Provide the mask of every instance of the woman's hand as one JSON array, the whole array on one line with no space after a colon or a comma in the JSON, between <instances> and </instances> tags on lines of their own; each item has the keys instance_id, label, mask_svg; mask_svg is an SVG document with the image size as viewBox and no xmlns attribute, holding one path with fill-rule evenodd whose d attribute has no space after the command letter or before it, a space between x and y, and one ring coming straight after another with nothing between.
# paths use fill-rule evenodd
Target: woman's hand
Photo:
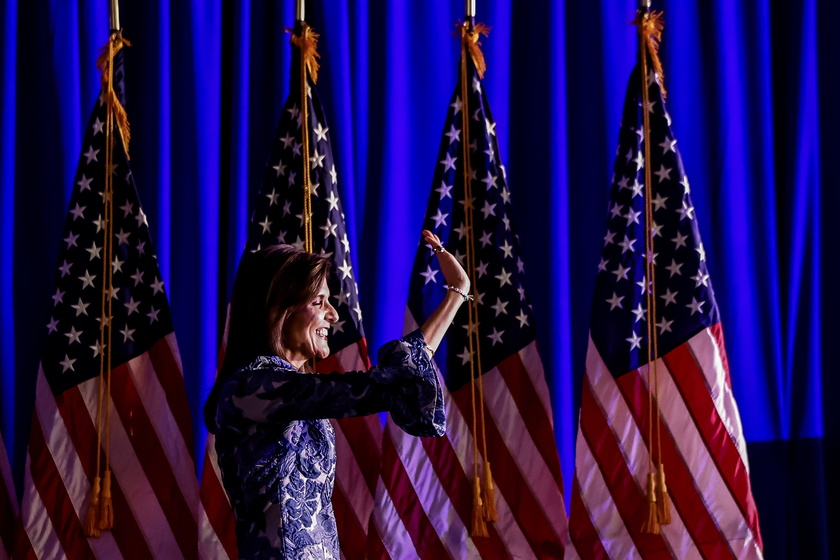
<instances>
[{"instance_id":1,"label":"woman's hand","mask_svg":"<svg viewBox=\"0 0 840 560\"><path fill-rule=\"evenodd\" d=\"M462 290L464 294L468 294L470 287L470 280L464 269L453 255L445 250L438 236L428 230L423 230L422 234L426 242L430 244L435 253L438 257L441 271L448 286Z\"/></svg>"},{"instance_id":2,"label":"woman's hand","mask_svg":"<svg viewBox=\"0 0 840 560\"><path fill-rule=\"evenodd\" d=\"M431 246L437 255L442 273L448 286L459 289L460 293L449 289L446 296L440 304L432 313L421 328L426 343L433 353L438 347L445 333L459 308L466 300L465 294L469 294L470 284L469 277L455 257L444 249L438 236L427 230L422 230L423 237Z\"/></svg>"}]
</instances>

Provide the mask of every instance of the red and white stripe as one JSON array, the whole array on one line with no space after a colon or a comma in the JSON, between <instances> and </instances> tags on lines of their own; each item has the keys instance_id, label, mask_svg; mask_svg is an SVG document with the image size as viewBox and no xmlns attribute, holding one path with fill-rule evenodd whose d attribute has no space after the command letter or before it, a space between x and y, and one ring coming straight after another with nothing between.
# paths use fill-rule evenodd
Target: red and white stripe
<instances>
[{"instance_id":1,"label":"red and white stripe","mask_svg":"<svg viewBox=\"0 0 840 560\"><path fill-rule=\"evenodd\" d=\"M468 535L471 524L473 460L472 405L470 387L466 386L451 394L445 394L448 433L443 438L414 438L388 422L383 443L382 476L377 489L377 501L374 517L375 528L382 541L381 546L369 547L369 557L399 560L410 558L436 559L441 558L562 558L569 538L562 489L562 478L554 436L549 394L536 344L532 344L498 364L483 376L487 446L496 488L498 522L488 524L489 537L473 539Z\"/></svg>"},{"instance_id":2,"label":"red and white stripe","mask_svg":"<svg viewBox=\"0 0 840 560\"><path fill-rule=\"evenodd\" d=\"M14 528L18 513L18 506L9 462L4 441L0 433L0 560L7 560L11 557L14 541Z\"/></svg>"},{"instance_id":3,"label":"red and white stripe","mask_svg":"<svg viewBox=\"0 0 840 560\"><path fill-rule=\"evenodd\" d=\"M377 415L333 421L336 438L336 482L333 495L333 501L342 556L346 560L364 560L367 543L369 521L373 508L376 483L379 472L383 428ZM237 558L234 519L230 504L222 484L214 447L214 438L210 434L205 451L205 466L202 481L202 496L208 516L207 549L213 551L213 558ZM365 338L318 363L317 368L318 372L333 372L362 371L370 368Z\"/></svg>"},{"instance_id":4,"label":"red and white stripe","mask_svg":"<svg viewBox=\"0 0 840 560\"><path fill-rule=\"evenodd\" d=\"M614 379L591 340L588 349L576 453L576 475L571 506L570 531L574 548L569 558L629 558L727 559L763 558L757 511L751 492L745 442L738 409L732 393L721 326L717 324L702 331L656 362L658 389L654 406L661 416L661 450L671 508L672 524L662 526L660 535L643 534L640 529L647 514L646 490L649 450L648 432L651 420L648 405L652 367L646 366Z\"/></svg>"},{"instance_id":5,"label":"red and white stripe","mask_svg":"<svg viewBox=\"0 0 840 560\"><path fill-rule=\"evenodd\" d=\"M98 379L90 380L54 396L41 368L36 383L36 399L27 458L21 516L22 530L19 534L15 556L21 558L199 558L198 529L202 511L191 446L192 429L175 335L170 334L155 343L149 351L113 369L111 380L111 437L110 460L115 526L97 538L85 538L81 530L87 514L92 479L96 466Z\"/></svg>"}]
</instances>

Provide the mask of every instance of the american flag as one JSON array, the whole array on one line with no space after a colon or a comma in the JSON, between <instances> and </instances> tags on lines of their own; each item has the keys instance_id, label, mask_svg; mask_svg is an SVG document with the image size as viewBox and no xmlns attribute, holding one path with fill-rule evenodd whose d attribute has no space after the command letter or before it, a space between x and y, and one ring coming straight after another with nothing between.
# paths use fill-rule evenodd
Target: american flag
<instances>
[{"instance_id":1,"label":"american flag","mask_svg":"<svg viewBox=\"0 0 840 560\"><path fill-rule=\"evenodd\" d=\"M14 529L18 512L18 506L11 473L10 465L2 435L0 435L0 560L6 560L11 557L14 541Z\"/></svg>"},{"instance_id":2,"label":"american flag","mask_svg":"<svg viewBox=\"0 0 840 560\"><path fill-rule=\"evenodd\" d=\"M751 493L745 440L737 406L733 397L721 323L689 187L658 81L652 69L645 78L650 110L650 159L645 160L641 71L638 67L631 75L627 91L611 189L608 224L596 277L576 452L576 464L569 528L576 553L583 558L762 558L762 544L756 507ZM651 452L654 461L663 463L672 519L657 535L640 531L647 515L646 482ZM651 169L651 255L645 249L645 165ZM657 338L659 360L648 366L649 320ZM649 436L651 421L661 420L661 444ZM645 274L646 257L654 262L653 286ZM652 290L656 306L648 309L646 290ZM655 371L658 387L652 388L651 378Z\"/></svg>"},{"instance_id":3,"label":"american flag","mask_svg":"<svg viewBox=\"0 0 840 560\"><path fill-rule=\"evenodd\" d=\"M474 437L472 409L468 309L465 303L434 356L446 388L448 429L444 438L410 438L388 421L384 437L382 477L374 518L384 547L371 547L371 558L562 558L568 537L561 470L554 437L549 394L538 350L533 316L524 285L524 268L511 218L511 194L500 158L496 131L482 83L471 58L467 57L465 70L467 98L463 98L460 78L447 113L424 226L438 235L446 248L465 265L468 239L465 208L472 212L474 228L475 279L471 288L477 302L487 456L492 465L498 521L488 524L489 537L470 537ZM422 243L416 256L411 279L405 330L409 331L422 324L445 296L444 280L431 249ZM464 149L470 157L472 198L466 199ZM468 144L464 146L463 116L468 117ZM480 454L484 443L478 440Z\"/></svg>"},{"instance_id":4,"label":"american flag","mask_svg":"<svg viewBox=\"0 0 840 560\"><path fill-rule=\"evenodd\" d=\"M198 558L198 531L201 509L192 446L192 428L179 354L166 295L150 237L146 216L142 211L118 128L114 128L115 142L110 170L106 165L106 90L104 86L86 130L62 240L49 321L45 326L46 340L36 382L36 396L26 463L21 516L22 530L17 533L16 558ZM114 528L95 538L86 538L82 531L91 497L91 481L97 474L97 424L100 383L100 357L107 344L111 344L111 391L103 396L103 414L110 410L110 430L103 426L101 433L103 451L110 431L110 462L102 464L113 472L112 485ZM113 181L113 251L110 257L105 249L106 221L105 173L110 173ZM103 266L112 267L113 283L108 295L113 303L110 318L103 315ZM121 100L123 89L122 52L118 53L114 66L114 88ZM103 317L113 333L110 338L99 336Z\"/></svg>"},{"instance_id":5,"label":"american flag","mask_svg":"<svg viewBox=\"0 0 840 560\"><path fill-rule=\"evenodd\" d=\"M294 48L290 94L283 109L250 226L246 252L284 242L303 249L305 240L303 166L308 165L311 185L313 252L329 254L335 266L335 272L329 280L329 288L340 319L332 327L330 338L331 356L315 364L318 372L367 370L370 365L362 323L357 284L354 276L344 215L338 192L338 177L331 149L329 129L318 94L311 80L307 80L308 153L304 152L303 127L304 122L301 101L299 50ZM333 497L342 555L349 560L364 558L369 518L373 508L373 496L379 469L382 426L377 416L334 420L337 459L336 482ZM211 518L221 512L232 523L229 503L220 483L220 474L213 455L213 471L204 470L203 485L206 506ZM232 525L220 525L216 531L227 531L235 541Z\"/></svg>"}]
</instances>

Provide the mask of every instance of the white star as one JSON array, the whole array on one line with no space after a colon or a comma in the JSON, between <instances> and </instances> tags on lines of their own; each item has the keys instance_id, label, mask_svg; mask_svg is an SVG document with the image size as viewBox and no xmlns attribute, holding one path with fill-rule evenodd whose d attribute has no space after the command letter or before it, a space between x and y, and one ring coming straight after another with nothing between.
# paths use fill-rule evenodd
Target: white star
<instances>
[{"instance_id":1,"label":"white star","mask_svg":"<svg viewBox=\"0 0 840 560\"><path fill-rule=\"evenodd\" d=\"M510 281L511 273L509 273L505 270L503 268L500 274L493 277L500 281L500 288L505 285L512 285L512 282Z\"/></svg>"},{"instance_id":2,"label":"white star","mask_svg":"<svg viewBox=\"0 0 840 560\"><path fill-rule=\"evenodd\" d=\"M482 261L480 261L478 266L476 268L477 273L479 274L479 278L483 277L487 272L488 263L486 263Z\"/></svg>"},{"instance_id":3,"label":"white star","mask_svg":"<svg viewBox=\"0 0 840 560\"><path fill-rule=\"evenodd\" d=\"M101 258L100 254L102 249L101 247L97 247L95 242L95 240L93 244L90 248L86 249L90 254L90 259L93 260L97 258Z\"/></svg>"},{"instance_id":4,"label":"white star","mask_svg":"<svg viewBox=\"0 0 840 560\"><path fill-rule=\"evenodd\" d=\"M494 346L498 343L502 343L502 336L505 331L499 331L493 326L493 333L487 335L493 342L492 346Z\"/></svg>"},{"instance_id":5,"label":"white star","mask_svg":"<svg viewBox=\"0 0 840 560\"><path fill-rule=\"evenodd\" d=\"M291 108L286 110L291 114L292 118L293 119L297 118L300 112L300 109L296 106L298 105L295 105Z\"/></svg>"},{"instance_id":6,"label":"white star","mask_svg":"<svg viewBox=\"0 0 840 560\"><path fill-rule=\"evenodd\" d=\"M61 275L62 278L70 273L70 269L72 265L72 263L68 263L65 259L63 263L59 268L59 270L62 274Z\"/></svg>"},{"instance_id":7,"label":"white star","mask_svg":"<svg viewBox=\"0 0 840 560\"><path fill-rule=\"evenodd\" d=\"M631 337L624 340L630 342L631 346L630 351L636 348L640 349L640 345L643 339L637 333L633 332Z\"/></svg>"},{"instance_id":8,"label":"white star","mask_svg":"<svg viewBox=\"0 0 840 560\"><path fill-rule=\"evenodd\" d=\"M80 218L81 217L83 217L83 213L86 208L85 206L81 206L77 203L76 202L75 208L71 209L70 212L74 217L74 221Z\"/></svg>"},{"instance_id":9,"label":"white star","mask_svg":"<svg viewBox=\"0 0 840 560\"><path fill-rule=\"evenodd\" d=\"M311 163L311 169L314 169L318 167L323 167L323 161L326 155L318 154L317 146L313 152L313 156L308 159Z\"/></svg>"},{"instance_id":10,"label":"white star","mask_svg":"<svg viewBox=\"0 0 840 560\"><path fill-rule=\"evenodd\" d=\"M507 315L506 307L508 304L508 302L502 302L500 298L497 297L497 301L495 305L490 307L496 311L496 317L503 313Z\"/></svg>"},{"instance_id":11,"label":"white star","mask_svg":"<svg viewBox=\"0 0 840 560\"><path fill-rule=\"evenodd\" d=\"M601 271L606 272L607 268L608 260L601 258L601 260L598 265L598 269L600 273Z\"/></svg>"},{"instance_id":12,"label":"white star","mask_svg":"<svg viewBox=\"0 0 840 560\"><path fill-rule=\"evenodd\" d=\"M700 262L704 262L705 260L705 252L704 247L702 243L700 243L696 250L698 253Z\"/></svg>"},{"instance_id":13,"label":"white star","mask_svg":"<svg viewBox=\"0 0 840 560\"><path fill-rule=\"evenodd\" d=\"M628 189L629 187L629 177L623 176L622 177L616 184L619 188L621 190ZM628 160L629 162L629 157Z\"/></svg>"},{"instance_id":14,"label":"white star","mask_svg":"<svg viewBox=\"0 0 840 560\"><path fill-rule=\"evenodd\" d=\"M95 136L98 134L103 132L104 123L97 117L93 125L94 135Z\"/></svg>"},{"instance_id":15,"label":"white star","mask_svg":"<svg viewBox=\"0 0 840 560\"><path fill-rule=\"evenodd\" d=\"M676 139L670 139L666 137L662 142L658 144L663 150L663 155L667 154L670 151L676 153L675 149Z\"/></svg>"},{"instance_id":16,"label":"white star","mask_svg":"<svg viewBox=\"0 0 840 560\"><path fill-rule=\"evenodd\" d=\"M67 245L68 249L70 247L77 246L76 242L79 236L78 234L73 234L71 230L68 236L68 237L63 240L67 243Z\"/></svg>"},{"instance_id":17,"label":"white star","mask_svg":"<svg viewBox=\"0 0 840 560\"><path fill-rule=\"evenodd\" d=\"M118 332L123 335L124 339L124 343L130 340L134 343L133 335L136 329L129 329L127 325L123 329Z\"/></svg>"},{"instance_id":18,"label":"white star","mask_svg":"<svg viewBox=\"0 0 840 560\"><path fill-rule=\"evenodd\" d=\"M347 232L345 232L342 237L341 242L343 246L345 252L349 252L350 250L350 246L348 237L346 233Z\"/></svg>"},{"instance_id":19,"label":"white star","mask_svg":"<svg viewBox=\"0 0 840 560\"><path fill-rule=\"evenodd\" d=\"M680 234L678 231L676 237L671 240L676 244L675 250L681 247L687 247L686 243L685 242L689 236Z\"/></svg>"},{"instance_id":20,"label":"white star","mask_svg":"<svg viewBox=\"0 0 840 560\"><path fill-rule=\"evenodd\" d=\"M94 345L90 345L89 348L93 349L93 357L95 358L100 355L104 347L102 344L97 341Z\"/></svg>"},{"instance_id":21,"label":"white star","mask_svg":"<svg viewBox=\"0 0 840 560\"><path fill-rule=\"evenodd\" d=\"M301 156L301 153L302 143L298 142L295 142L292 147L293 154L297 156ZM290 184L292 181L292 179L290 179Z\"/></svg>"},{"instance_id":22,"label":"white star","mask_svg":"<svg viewBox=\"0 0 840 560\"><path fill-rule=\"evenodd\" d=\"M530 326L529 323L528 317L524 310L520 310L520 314L515 317L520 321L520 328L524 328L526 326Z\"/></svg>"},{"instance_id":23,"label":"white star","mask_svg":"<svg viewBox=\"0 0 840 560\"><path fill-rule=\"evenodd\" d=\"M496 135L495 131L496 123L494 122L489 121L491 120L485 118L485 120L487 131L490 135L494 136Z\"/></svg>"},{"instance_id":24,"label":"white star","mask_svg":"<svg viewBox=\"0 0 840 560\"><path fill-rule=\"evenodd\" d=\"M502 190L500 195L503 200L504 204L509 204L510 198L510 191L506 188L508 187L504 187Z\"/></svg>"},{"instance_id":25,"label":"white star","mask_svg":"<svg viewBox=\"0 0 840 560\"><path fill-rule=\"evenodd\" d=\"M669 197L663 197L658 192L655 197L651 201L654 207L654 212L665 207L665 203Z\"/></svg>"},{"instance_id":26,"label":"white star","mask_svg":"<svg viewBox=\"0 0 840 560\"><path fill-rule=\"evenodd\" d=\"M663 225L655 223L654 223L651 228L651 237L653 238L657 237L661 237L661 231L663 227Z\"/></svg>"},{"instance_id":27,"label":"white star","mask_svg":"<svg viewBox=\"0 0 840 560\"><path fill-rule=\"evenodd\" d=\"M163 280L157 279L151 285L151 286L153 290L153 295L157 295L159 293L163 293L164 289L164 285L162 281Z\"/></svg>"},{"instance_id":28,"label":"white star","mask_svg":"<svg viewBox=\"0 0 840 560\"><path fill-rule=\"evenodd\" d=\"M68 345L75 343L80 343L80 336L83 331L77 331L72 325L70 332L64 334L68 337L69 341L68 340Z\"/></svg>"},{"instance_id":29,"label":"white star","mask_svg":"<svg viewBox=\"0 0 840 560\"><path fill-rule=\"evenodd\" d=\"M456 101L449 105L454 109L453 116L457 115L461 110L462 104L460 97L456 97Z\"/></svg>"},{"instance_id":30,"label":"white star","mask_svg":"<svg viewBox=\"0 0 840 560\"><path fill-rule=\"evenodd\" d=\"M330 173L331 180L333 184L337 183L337 174L336 170L335 165L332 165L332 166L329 173Z\"/></svg>"},{"instance_id":31,"label":"white star","mask_svg":"<svg viewBox=\"0 0 840 560\"><path fill-rule=\"evenodd\" d=\"M329 204L329 209L327 211L338 210L338 205L339 199L334 192L330 192L326 200Z\"/></svg>"},{"instance_id":32,"label":"white star","mask_svg":"<svg viewBox=\"0 0 840 560\"><path fill-rule=\"evenodd\" d=\"M497 188L496 182L497 178L491 174L488 169L485 179L480 180L486 184L488 190L491 188Z\"/></svg>"},{"instance_id":33,"label":"white star","mask_svg":"<svg viewBox=\"0 0 840 560\"><path fill-rule=\"evenodd\" d=\"M433 270L430 265L427 265L427 268L425 272L420 272L420 275L424 277L425 279L424 285L428 284L430 281L435 283L437 282L435 277L439 270Z\"/></svg>"},{"instance_id":34,"label":"white star","mask_svg":"<svg viewBox=\"0 0 840 560\"><path fill-rule=\"evenodd\" d=\"M696 282L695 288L701 286L699 285L708 286L709 275L702 272L698 270L698 274L690 278Z\"/></svg>"},{"instance_id":35,"label":"white star","mask_svg":"<svg viewBox=\"0 0 840 560\"><path fill-rule=\"evenodd\" d=\"M659 254L651 251L645 253L644 257L645 256L648 263L653 263L655 266L656 262L656 258Z\"/></svg>"},{"instance_id":36,"label":"white star","mask_svg":"<svg viewBox=\"0 0 840 560\"><path fill-rule=\"evenodd\" d=\"M512 258L512 252L513 246L508 243L506 239L505 239L504 243L499 248L504 252L505 256L504 258Z\"/></svg>"},{"instance_id":37,"label":"white star","mask_svg":"<svg viewBox=\"0 0 840 560\"><path fill-rule=\"evenodd\" d=\"M141 225L145 225L148 226L148 222L147 221L146 216L142 208L138 208L138 213L135 217L137 223L138 229Z\"/></svg>"},{"instance_id":38,"label":"white star","mask_svg":"<svg viewBox=\"0 0 840 560\"><path fill-rule=\"evenodd\" d=\"M611 219L617 216L621 216L621 213L623 209L623 206L618 204L616 201L610 211L611 215Z\"/></svg>"},{"instance_id":39,"label":"white star","mask_svg":"<svg viewBox=\"0 0 840 560\"><path fill-rule=\"evenodd\" d=\"M358 300L355 305L352 309L356 315L357 316L357 320L360 321L362 320L362 311L358 302Z\"/></svg>"},{"instance_id":40,"label":"white star","mask_svg":"<svg viewBox=\"0 0 840 560\"><path fill-rule=\"evenodd\" d=\"M117 299L117 294L120 290L120 288L119 287L111 286L110 290L110 298L113 299Z\"/></svg>"},{"instance_id":41,"label":"white star","mask_svg":"<svg viewBox=\"0 0 840 560\"><path fill-rule=\"evenodd\" d=\"M468 348L465 347L463 352L461 354L457 354L456 356L462 359L462 365L464 365L468 363L470 359L470 354Z\"/></svg>"},{"instance_id":42,"label":"white star","mask_svg":"<svg viewBox=\"0 0 840 560\"><path fill-rule=\"evenodd\" d=\"M326 135L330 128L323 128L322 123L319 122L317 127L313 129L313 131L317 137L317 141L326 141Z\"/></svg>"},{"instance_id":43,"label":"white star","mask_svg":"<svg viewBox=\"0 0 840 560\"><path fill-rule=\"evenodd\" d=\"M451 130L443 135L449 137L449 141L450 145L455 142L460 141L460 130L456 129L453 123L450 129Z\"/></svg>"},{"instance_id":44,"label":"white star","mask_svg":"<svg viewBox=\"0 0 840 560\"><path fill-rule=\"evenodd\" d=\"M48 330L48 334L52 334L53 332L57 332L57 327L59 322L56 318L51 318L51 319L47 326Z\"/></svg>"},{"instance_id":45,"label":"white star","mask_svg":"<svg viewBox=\"0 0 840 560\"><path fill-rule=\"evenodd\" d=\"M473 92L480 93L481 93L481 84L478 78L474 78L472 84L472 86ZM480 110L478 109L477 108L476 113Z\"/></svg>"},{"instance_id":46,"label":"white star","mask_svg":"<svg viewBox=\"0 0 840 560\"><path fill-rule=\"evenodd\" d=\"M65 359L58 363L63 366L62 373L69 371L74 371L73 364L77 359L72 359L67 355L65 355Z\"/></svg>"},{"instance_id":47,"label":"white star","mask_svg":"<svg viewBox=\"0 0 840 560\"><path fill-rule=\"evenodd\" d=\"M482 245L482 248L493 243L492 242L491 238L492 236L491 232L484 232L484 234L480 237L480 241Z\"/></svg>"},{"instance_id":48,"label":"white star","mask_svg":"<svg viewBox=\"0 0 840 560\"><path fill-rule=\"evenodd\" d=\"M680 219L682 220L686 218L693 220L694 218L692 214L694 210L694 206L688 206L685 200L684 200L681 208L677 210L681 217Z\"/></svg>"},{"instance_id":49,"label":"white star","mask_svg":"<svg viewBox=\"0 0 840 560\"><path fill-rule=\"evenodd\" d=\"M642 169L644 166L644 158L641 152L639 152L634 159L636 163L637 171Z\"/></svg>"},{"instance_id":50,"label":"white star","mask_svg":"<svg viewBox=\"0 0 840 560\"><path fill-rule=\"evenodd\" d=\"M644 184L637 182L639 181L634 181L634 185L630 188L633 192L632 197L630 198L635 198L637 196L642 196L642 195L644 188Z\"/></svg>"},{"instance_id":51,"label":"white star","mask_svg":"<svg viewBox=\"0 0 840 560\"><path fill-rule=\"evenodd\" d=\"M690 189L688 177L687 176L683 176L681 183L684 187L686 195L690 193Z\"/></svg>"},{"instance_id":52,"label":"white star","mask_svg":"<svg viewBox=\"0 0 840 560\"><path fill-rule=\"evenodd\" d=\"M633 244L636 242L636 239L630 240L625 234L624 239L621 243L617 244L622 247L622 254L628 251L634 252Z\"/></svg>"},{"instance_id":53,"label":"white star","mask_svg":"<svg viewBox=\"0 0 840 560\"><path fill-rule=\"evenodd\" d=\"M706 303L702 301L698 302L693 296L690 304L685 305L692 310L691 315L693 316L695 313L700 312L702 313L702 306Z\"/></svg>"},{"instance_id":54,"label":"white star","mask_svg":"<svg viewBox=\"0 0 840 560\"><path fill-rule=\"evenodd\" d=\"M319 227L324 231L325 240L332 236L338 236L336 231L338 224L333 224L329 218L328 218L325 225Z\"/></svg>"},{"instance_id":55,"label":"white star","mask_svg":"<svg viewBox=\"0 0 840 560\"><path fill-rule=\"evenodd\" d=\"M352 278L352 265L345 258L343 265L337 268L342 272L342 279Z\"/></svg>"},{"instance_id":56,"label":"white star","mask_svg":"<svg viewBox=\"0 0 840 560\"><path fill-rule=\"evenodd\" d=\"M287 200L284 204L283 213L283 217L287 216L290 212L291 206L291 201Z\"/></svg>"},{"instance_id":57,"label":"white star","mask_svg":"<svg viewBox=\"0 0 840 560\"><path fill-rule=\"evenodd\" d=\"M82 281L82 285L81 289L83 290L88 287L93 287L94 285L93 281L96 277L95 275L91 276L89 271L85 270L85 275L77 278Z\"/></svg>"},{"instance_id":58,"label":"white star","mask_svg":"<svg viewBox=\"0 0 840 560\"><path fill-rule=\"evenodd\" d=\"M443 172L446 173L450 169L455 170L456 158L453 158L448 152L445 156L445 160L439 162L445 166Z\"/></svg>"},{"instance_id":59,"label":"white star","mask_svg":"<svg viewBox=\"0 0 840 560\"><path fill-rule=\"evenodd\" d=\"M622 310L623 308L620 301L624 299L624 296L618 296L614 291L611 299L604 300L611 305L610 310L611 311L617 307Z\"/></svg>"},{"instance_id":60,"label":"white star","mask_svg":"<svg viewBox=\"0 0 840 560\"><path fill-rule=\"evenodd\" d=\"M285 171L287 166L283 164L282 160L278 161L278 165L271 167L276 170L276 177L284 176L285 175Z\"/></svg>"},{"instance_id":61,"label":"white star","mask_svg":"<svg viewBox=\"0 0 840 560\"><path fill-rule=\"evenodd\" d=\"M660 330L660 334L663 334L665 332L672 332L670 327L673 322L674 321L666 321L664 317L663 317L661 321L662 322L656 323L656 325Z\"/></svg>"},{"instance_id":62,"label":"white star","mask_svg":"<svg viewBox=\"0 0 840 560\"><path fill-rule=\"evenodd\" d=\"M608 229L608 231L604 238L604 246L606 246L614 243L614 236L615 236L617 232L609 231Z\"/></svg>"},{"instance_id":63,"label":"white star","mask_svg":"<svg viewBox=\"0 0 840 560\"><path fill-rule=\"evenodd\" d=\"M143 272L138 268L137 268L135 273L129 277L133 279L135 283L135 287L137 287L143 280Z\"/></svg>"},{"instance_id":64,"label":"white star","mask_svg":"<svg viewBox=\"0 0 840 560\"><path fill-rule=\"evenodd\" d=\"M287 132L284 138L279 139L282 141L284 145L284 149L288 148L292 145L294 141L294 137L292 136Z\"/></svg>"},{"instance_id":65,"label":"white star","mask_svg":"<svg viewBox=\"0 0 840 560\"><path fill-rule=\"evenodd\" d=\"M672 257L672 263L668 267L664 267L670 272L670 277L673 277L675 275L681 275L680 269L683 263L677 263Z\"/></svg>"},{"instance_id":66,"label":"white star","mask_svg":"<svg viewBox=\"0 0 840 560\"><path fill-rule=\"evenodd\" d=\"M616 282L623 279L627 280L628 276L627 275L631 269L631 267L624 268L620 262L618 268L611 272L616 275Z\"/></svg>"},{"instance_id":67,"label":"white star","mask_svg":"<svg viewBox=\"0 0 840 560\"><path fill-rule=\"evenodd\" d=\"M87 308L90 304L83 302L81 298L79 298L78 303L70 306L76 310L76 315L77 317L83 314L87 316Z\"/></svg>"},{"instance_id":68,"label":"white star","mask_svg":"<svg viewBox=\"0 0 840 560\"><path fill-rule=\"evenodd\" d=\"M510 220L506 215L502 217L502 221L505 226L506 231L510 231Z\"/></svg>"},{"instance_id":69,"label":"white star","mask_svg":"<svg viewBox=\"0 0 840 560\"><path fill-rule=\"evenodd\" d=\"M272 224L272 222L268 220L268 217L266 216L263 222L258 222L259 225L262 226L262 233L265 233L269 232Z\"/></svg>"},{"instance_id":70,"label":"white star","mask_svg":"<svg viewBox=\"0 0 840 560\"><path fill-rule=\"evenodd\" d=\"M119 233L116 233L115 236L116 237L118 241L118 245L127 244L128 244L128 239L130 235L130 232L126 232L121 228Z\"/></svg>"},{"instance_id":71,"label":"white star","mask_svg":"<svg viewBox=\"0 0 840 560\"><path fill-rule=\"evenodd\" d=\"M90 185L93 179L92 178L88 179L84 174L81 179L77 183L77 184L80 188L80 192L82 192L86 190L90 190Z\"/></svg>"},{"instance_id":72,"label":"white star","mask_svg":"<svg viewBox=\"0 0 840 560\"><path fill-rule=\"evenodd\" d=\"M641 292L644 293L645 291L645 285L646 283L644 277L643 279L637 282L636 281L636 285L640 287ZM647 285L647 293L651 293L652 286L652 282L648 282Z\"/></svg>"},{"instance_id":73,"label":"white star","mask_svg":"<svg viewBox=\"0 0 840 560\"><path fill-rule=\"evenodd\" d=\"M490 215L496 216L494 211L496 204L491 204L485 199L484 207L480 210L484 215L484 219L487 220Z\"/></svg>"},{"instance_id":74,"label":"white star","mask_svg":"<svg viewBox=\"0 0 840 560\"><path fill-rule=\"evenodd\" d=\"M446 185L445 181L441 181L441 186L434 190L440 194L440 201L447 197L451 199L452 198L450 192L454 185L450 186Z\"/></svg>"},{"instance_id":75,"label":"white star","mask_svg":"<svg viewBox=\"0 0 840 560\"><path fill-rule=\"evenodd\" d=\"M666 289L666 294L658 296L665 301L665 307L671 304L676 304L676 297L679 292L671 292L670 289Z\"/></svg>"},{"instance_id":76,"label":"white star","mask_svg":"<svg viewBox=\"0 0 840 560\"><path fill-rule=\"evenodd\" d=\"M467 230L466 225L462 223L459 227L451 229L453 230L451 231L458 233L459 235L459 240L463 238L465 235Z\"/></svg>"},{"instance_id":77,"label":"white star","mask_svg":"<svg viewBox=\"0 0 840 560\"><path fill-rule=\"evenodd\" d=\"M310 186L312 196L317 197L318 197L317 190L320 186L320 183L311 183Z\"/></svg>"},{"instance_id":78,"label":"white star","mask_svg":"<svg viewBox=\"0 0 840 560\"><path fill-rule=\"evenodd\" d=\"M269 205L270 207L278 203L279 195L279 193L278 193L273 189L271 193L265 195L269 200Z\"/></svg>"},{"instance_id":79,"label":"white star","mask_svg":"<svg viewBox=\"0 0 840 560\"><path fill-rule=\"evenodd\" d=\"M87 164L90 164L92 160L93 161L98 161L97 156L97 155L100 150L94 150L92 146L93 145L91 145L86 153L82 154L87 158Z\"/></svg>"},{"instance_id":80,"label":"white star","mask_svg":"<svg viewBox=\"0 0 840 560\"><path fill-rule=\"evenodd\" d=\"M132 213L133 211L133 203L127 201L124 205L119 208L124 211L124 217L126 217Z\"/></svg>"},{"instance_id":81,"label":"white star","mask_svg":"<svg viewBox=\"0 0 840 560\"><path fill-rule=\"evenodd\" d=\"M63 303L63 297L65 293L65 292L60 291L57 287L56 292L53 296L50 297L54 300L54 306L58 305L59 303Z\"/></svg>"},{"instance_id":82,"label":"white star","mask_svg":"<svg viewBox=\"0 0 840 560\"><path fill-rule=\"evenodd\" d=\"M431 218L435 223L434 229L440 228L442 224L443 226L447 225L446 220L449 214L440 212L442 211L438 207L436 215Z\"/></svg>"},{"instance_id":83,"label":"white star","mask_svg":"<svg viewBox=\"0 0 840 560\"><path fill-rule=\"evenodd\" d=\"M636 308L630 311L635 317L634 323L641 321L645 318L646 310L643 309L641 301Z\"/></svg>"},{"instance_id":84,"label":"white star","mask_svg":"<svg viewBox=\"0 0 840 560\"><path fill-rule=\"evenodd\" d=\"M132 297L130 297L128 302L125 303L125 305L128 310L128 314L129 316L137 312L140 304L140 302L135 302L132 295Z\"/></svg>"},{"instance_id":85,"label":"white star","mask_svg":"<svg viewBox=\"0 0 840 560\"><path fill-rule=\"evenodd\" d=\"M344 333L343 326L345 323L345 321L338 321L334 323L333 322L332 329L337 333Z\"/></svg>"},{"instance_id":86,"label":"white star","mask_svg":"<svg viewBox=\"0 0 840 560\"><path fill-rule=\"evenodd\" d=\"M634 211L632 208L628 208L628 213L624 217L627 221L628 227L632 223L639 224L639 217L641 214L641 212Z\"/></svg>"}]
</instances>

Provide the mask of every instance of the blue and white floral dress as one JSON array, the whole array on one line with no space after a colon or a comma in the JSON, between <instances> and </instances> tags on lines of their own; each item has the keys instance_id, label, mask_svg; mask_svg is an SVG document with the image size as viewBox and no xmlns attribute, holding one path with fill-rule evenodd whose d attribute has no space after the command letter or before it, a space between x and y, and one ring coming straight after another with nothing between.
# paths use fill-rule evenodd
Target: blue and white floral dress
<instances>
[{"instance_id":1,"label":"blue and white floral dress","mask_svg":"<svg viewBox=\"0 0 840 560\"><path fill-rule=\"evenodd\" d=\"M336 464L334 431L328 419L367 415L388 410L395 423L408 433L417 436L442 436L445 430L445 418L441 387L431 363L421 331L417 330L402 339L386 343L379 352L379 365L366 372L315 374L302 373L278 356L262 356L232 374L222 387L217 412L216 450L224 484L235 513L239 558L279 559L340 560L335 519L331 502Z\"/></svg>"}]
</instances>

